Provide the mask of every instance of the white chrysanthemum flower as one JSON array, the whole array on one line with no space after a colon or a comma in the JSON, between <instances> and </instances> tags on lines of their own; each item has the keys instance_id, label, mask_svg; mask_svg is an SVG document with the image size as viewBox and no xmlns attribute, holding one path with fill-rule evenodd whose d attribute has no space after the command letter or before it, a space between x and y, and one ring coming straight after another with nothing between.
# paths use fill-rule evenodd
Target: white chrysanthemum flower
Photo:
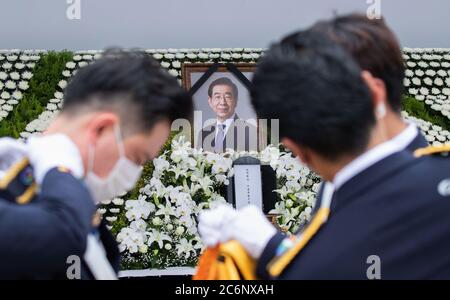
<instances>
[{"instance_id":1,"label":"white chrysanthemum flower","mask_svg":"<svg viewBox=\"0 0 450 300\"><path fill-rule=\"evenodd\" d=\"M436 68L441 67L440 63L432 61L431 63L430 61L430 66L434 68Z\"/></svg>"},{"instance_id":2,"label":"white chrysanthemum flower","mask_svg":"<svg viewBox=\"0 0 450 300\"><path fill-rule=\"evenodd\" d=\"M29 80L33 77L33 73L27 71L23 73L22 74L22 79Z\"/></svg>"},{"instance_id":3,"label":"white chrysanthemum flower","mask_svg":"<svg viewBox=\"0 0 450 300\"><path fill-rule=\"evenodd\" d=\"M178 52L178 53L175 54L175 58L181 60L185 58L185 54L183 53Z\"/></svg>"},{"instance_id":4,"label":"white chrysanthemum flower","mask_svg":"<svg viewBox=\"0 0 450 300\"><path fill-rule=\"evenodd\" d=\"M429 94L429 90L427 88L423 87L422 88L421 87L419 91L420 93L420 94L424 95L428 95Z\"/></svg>"},{"instance_id":5,"label":"white chrysanthemum flower","mask_svg":"<svg viewBox=\"0 0 450 300\"><path fill-rule=\"evenodd\" d=\"M209 55L206 53L202 52L198 54L198 58L200 59L204 59L205 60L209 58Z\"/></svg>"},{"instance_id":6,"label":"white chrysanthemum flower","mask_svg":"<svg viewBox=\"0 0 450 300\"><path fill-rule=\"evenodd\" d=\"M251 55L254 60L255 60L259 59L261 55L258 53L252 53Z\"/></svg>"},{"instance_id":7,"label":"white chrysanthemum flower","mask_svg":"<svg viewBox=\"0 0 450 300\"><path fill-rule=\"evenodd\" d=\"M68 70L66 70L62 72L62 75L65 77L71 77L72 75L70 71Z\"/></svg>"},{"instance_id":8,"label":"white chrysanthemum flower","mask_svg":"<svg viewBox=\"0 0 450 300\"><path fill-rule=\"evenodd\" d=\"M18 88L22 90L27 90L29 87L28 82L24 81L20 81L18 85Z\"/></svg>"},{"instance_id":9,"label":"white chrysanthemum flower","mask_svg":"<svg viewBox=\"0 0 450 300\"><path fill-rule=\"evenodd\" d=\"M117 221L117 217L115 216L111 216L104 218L109 222L113 222Z\"/></svg>"},{"instance_id":10,"label":"white chrysanthemum flower","mask_svg":"<svg viewBox=\"0 0 450 300\"><path fill-rule=\"evenodd\" d=\"M60 92L58 91L54 93L54 97L57 99L63 99L63 95L64 96L62 92Z\"/></svg>"},{"instance_id":11,"label":"white chrysanthemum flower","mask_svg":"<svg viewBox=\"0 0 450 300\"><path fill-rule=\"evenodd\" d=\"M74 69L76 67L76 63L74 62L67 62L66 64L66 68L70 69Z\"/></svg>"},{"instance_id":12,"label":"white chrysanthemum flower","mask_svg":"<svg viewBox=\"0 0 450 300\"><path fill-rule=\"evenodd\" d=\"M423 81L426 85L431 86L433 83L432 79L428 77L425 77Z\"/></svg>"},{"instance_id":13,"label":"white chrysanthemum flower","mask_svg":"<svg viewBox=\"0 0 450 300\"><path fill-rule=\"evenodd\" d=\"M421 77L426 73L420 69L416 69L418 70L415 70L414 74L415 72L415 76L416 75L420 77Z\"/></svg>"},{"instance_id":14,"label":"white chrysanthemum flower","mask_svg":"<svg viewBox=\"0 0 450 300\"><path fill-rule=\"evenodd\" d=\"M155 53L154 55L153 53L153 58L157 60L161 60L164 56L163 54L159 53Z\"/></svg>"},{"instance_id":15,"label":"white chrysanthemum flower","mask_svg":"<svg viewBox=\"0 0 450 300\"><path fill-rule=\"evenodd\" d=\"M181 67L181 62L179 61L173 61L172 63L172 67L176 69L182 68Z\"/></svg>"},{"instance_id":16,"label":"white chrysanthemum flower","mask_svg":"<svg viewBox=\"0 0 450 300\"><path fill-rule=\"evenodd\" d=\"M17 63L16 62L15 67L17 70L21 70L25 68L27 66L25 64L21 63Z\"/></svg>"},{"instance_id":17,"label":"white chrysanthemum flower","mask_svg":"<svg viewBox=\"0 0 450 300\"><path fill-rule=\"evenodd\" d=\"M13 81L10 80L5 83L5 88L12 90L15 90L17 87L16 83Z\"/></svg>"},{"instance_id":18,"label":"white chrysanthemum flower","mask_svg":"<svg viewBox=\"0 0 450 300\"><path fill-rule=\"evenodd\" d=\"M197 58L197 55L193 53L188 53L186 56L187 58L193 60Z\"/></svg>"},{"instance_id":19,"label":"white chrysanthemum flower","mask_svg":"<svg viewBox=\"0 0 450 300\"><path fill-rule=\"evenodd\" d=\"M7 100L11 98L11 95L7 92L5 91L1 93L0 97L3 99Z\"/></svg>"},{"instance_id":20,"label":"white chrysanthemum flower","mask_svg":"<svg viewBox=\"0 0 450 300\"><path fill-rule=\"evenodd\" d=\"M5 72L0 72L0 80L6 80L8 78L8 74Z\"/></svg>"},{"instance_id":21,"label":"white chrysanthemum flower","mask_svg":"<svg viewBox=\"0 0 450 300\"><path fill-rule=\"evenodd\" d=\"M409 87L411 83L410 79L406 78L405 77L403 82L405 87Z\"/></svg>"},{"instance_id":22,"label":"white chrysanthemum flower","mask_svg":"<svg viewBox=\"0 0 450 300\"><path fill-rule=\"evenodd\" d=\"M440 69L440 70L437 71L437 75L441 77L443 77L447 76L447 75L445 71L445 70Z\"/></svg>"},{"instance_id":23,"label":"white chrysanthemum flower","mask_svg":"<svg viewBox=\"0 0 450 300\"><path fill-rule=\"evenodd\" d=\"M432 94L437 95L441 94L441 91L437 88L433 87L432 90Z\"/></svg>"},{"instance_id":24,"label":"white chrysanthemum flower","mask_svg":"<svg viewBox=\"0 0 450 300\"><path fill-rule=\"evenodd\" d=\"M173 60L175 57L176 56L172 53L166 53L165 55L164 53L164 58L169 60Z\"/></svg>"},{"instance_id":25,"label":"white chrysanthemum flower","mask_svg":"<svg viewBox=\"0 0 450 300\"><path fill-rule=\"evenodd\" d=\"M54 111L58 109L57 105L52 103L48 103L46 107L47 110Z\"/></svg>"},{"instance_id":26,"label":"white chrysanthemum flower","mask_svg":"<svg viewBox=\"0 0 450 300\"><path fill-rule=\"evenodd\" d=\"M168 72L169 74L175 77L178 77L179 76L179 72L177 70L173 69L169 69Z\"/></svg>"},{"instance_id":27,"label":"white chrysanthemum flower","mask_svg":"<svg viewBox=\"0 0 450 300\"><path fill-rule=\"evenodd\" d=\"M428 68L428 64L426 62L422 61L421 61L417 63L418 66L425 69L426 68Z\"/></svg>"},{"instance_id":28,"label":"white chrysanthemum flower","mask_svg":"<svg viewBox=\"0 0 450 300\"><path fill-rule=\"evenodd\" d=\"M11 72L9 75L12 80L19 80L20 78L20 74L17 72Z\"/></svg>"},{"instance_id":29,"label":"white chrysanthemum flower","mask_svg":"<svg viewBox=\"0 0 450 300\"><path fill-rule=\"evenodd\" d=\"M412 79L412 83L417 86L420 86L421 84L421 82L419 78L415 77L413 78Z\"/></svg>"},{"instance_id":30,"label":"white chrysanthemum flower","mask_svg":"<svg viewBox=\"0 0 450 300\"><path fill-rule=\"evenodd\" d=\"M11 62L13 62L17 60L18 58L18 56L16 55L9 55L11 56L7 56L7 60Z\"/></svg>"},{"instance_id":31,"label":"white chrysanthemum flower","mask_svg":"<svg viewBox=\"0 0 450 300\"><path fill-rule=\"evenodd\" d=\"M23 97L23 96L22 92L18 91L14 91L16 92L13 92L12 97L17 100L21 100Z\"/></svg>"},{"instance_id":32,"label":"white chrysanthemum flower","mask_svg":"<svg viewBox=\"0 0 450 300\"><path fill-rule=\"evenodd\" d=\"M425 74L428 76L434 77L436 75L436 71L432 70L433 69L429 69L427 70L426 70Z\"/></svg>"},{"instance_id":33,"label":"white chrysanthemum flower","mask_svg":"<svg viewBox=\"0 0 450 300\"><path fill-rule=\"evenodd\" d=\"M421 101L425 100L425 96L423 95L416 95L415 98L420 101Z\"/></svg>"},{"instance_id":34,"label":"white chrysanthemum flower","mask_svg":"<svg viewBox=\"0 0 450 300\"><path fill-rule=\"evenodd\" d=\"M160 65L164 68L169 68L170 67L170 63L165 61L161 62Z\"/></svg>"},{"instance_id":35,"label":"white chrysanthemum flower","mask_svg":"<svg viewBox=\"0 0 450 300\"><path fill-rule=\"evenodd\" d=\"M78 64L79 67L81 68L86 67L89 63L85 61L80 61Z\"/></svg>"},{"instance_id":36,"label":"white chrysanthemum flower","mask_svg":"<svg viewBox=\"0 0 450 300\"><path fill-rule=\"evenodd\" d=\"M61 89L65 89L67 86L67 81L63 80L61 80L58 84L58 85Z\"/></svg>"},{"instance_id":37,"label":"white chrysanthemum flower","mask_svg":"<svg viewBox=\"0 0 450 300\"><path fill-rule=\"evenodd\" d=\"M116 198L112 200L112 202L114 205L121 206L124 204L124 200L120 198Z\"/></svg>"},{"instance_id":38,"label":"white chrysanthemum flower","mask_svg":"<svg viewBox=\"0 0 450 300\"><path fill-rule=\"evenodd\" d=\"M2 105L4 103L1 103L2 102L4 102L10 105L15 105L19 103L19 101L18 100L13 98L14 99L6 100L0 100L0 102ZM13 96L14 98L14 95Z\"/></svg>"}]
</instances>

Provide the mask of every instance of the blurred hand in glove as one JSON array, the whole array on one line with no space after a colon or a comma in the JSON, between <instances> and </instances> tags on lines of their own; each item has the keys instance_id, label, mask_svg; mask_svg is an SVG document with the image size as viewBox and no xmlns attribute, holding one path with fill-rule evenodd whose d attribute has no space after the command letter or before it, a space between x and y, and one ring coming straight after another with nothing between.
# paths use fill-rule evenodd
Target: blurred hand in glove
<instances>
[{"instance_id":1,"label":"blurred hand in glove","mask_svg":"<svg viewBox=\"0 0 450 300\"><path fill-rule=\"evenodd\" d=\"M27 154L34 171L35 178L37 183L41 184L46 174L52 169L58 167L65 167L71 172L74 177L81 178L84 176L84 169L82 160L78 148L70 138L63 134L52 134L50 135L34 136L29 138L26 145L27 149Z\"/></svg>"},{"instance_id":2,"label":"blurred hand in glove","mask_svg":"<svg viewBox=\"0 0 450 300\"><path fill-rule=\"evenodd\" d=\"M0 180L8 170L16 163L26 155L26 148L25 144L17 140L8 137L0 139Z\"/></svg>"},{"instance_id":3,"label":"blurred hand in glove","mask_svg":"<svg viewBox=\"0 0 450 300\"><path fill-rule=\"evenodd\" d=\"M268 220L261 210L255 206L247 206L237 211L227 206L223 205L215 209L201 212L199 216L199 232L204 243L208 246L212 246L232 240L237 240L247 251L253 258L258 259L269 241L276 233L276 229Z\"/></svg>"}]
</instances>

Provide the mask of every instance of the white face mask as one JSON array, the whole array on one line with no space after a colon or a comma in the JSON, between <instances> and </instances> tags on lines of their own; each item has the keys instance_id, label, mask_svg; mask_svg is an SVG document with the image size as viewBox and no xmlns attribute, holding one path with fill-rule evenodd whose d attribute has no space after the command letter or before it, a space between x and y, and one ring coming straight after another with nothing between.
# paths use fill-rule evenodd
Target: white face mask
<instances>
[{"instance_id":1,"label":"white face mask","mask_svg":"<svg viewBox=\"0 0 450 300\"><path fill-rule=\"evenodd\" d=\"M142 167L129 160L125 155L125 151L119 127L118 124L115 128L116 139L120 157L107 177L103 179L99 177L93 172L94 160L94 150L92 145L89 145L88 152L88 171L84 180L89 189L96 204L102 201L109 200L126 192L133 188L140 177L142 171Z\"/></svg>"}]
</instances>

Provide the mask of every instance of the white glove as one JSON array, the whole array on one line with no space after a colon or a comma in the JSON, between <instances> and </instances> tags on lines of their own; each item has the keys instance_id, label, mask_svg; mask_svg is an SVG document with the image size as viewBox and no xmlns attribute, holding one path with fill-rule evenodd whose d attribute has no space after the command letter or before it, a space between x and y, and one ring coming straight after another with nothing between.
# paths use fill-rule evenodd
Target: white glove
<instances>
[{"instance_id":1,"label":"white glove","mask_svg":"<svg viewBox=\"0 0 450 300\"><path fill-rule=\"evenodd\" d=\"M51 134L53 135L34 136L29 138L27 142L27 151L28 157L33 168L36 181L40 186L46 174L52 169L58 167L64 167L70 170L73 176L77 178L82 178L84 174L84 169L82 160L78 148L69 137L63 134Z\"/></svg>"},{"instance_id":2,"label":"white glove","mask_svg":"<svg viewBox=\"0 0 450 300\"><path fill-rule=\"evenodd\" d=\"M198 229L201 236L204 244L209 247L214 246L221 242L225 242L225 240L221 239L223 236L222 231L224 227L228 224L236 217L237 213L233 208L228 205L219 205L216 209L208 210L201 211L199 215L199 222Z\"/></svg>"},{"instance_id":3,"label":"white glove","mask_svg":"<svg viewBox=\"0 0 450 300\"><path fill-rule=\"evenodd\" d=\"M0 141L0 180L4 176L7 171L17 162L22 158L26 156L26 148L25 144L20 141L10 138L1 138Z\"/></svg>"},{"instance_id":4,"label":"white glove","mask_svg":"<svg viewBox=\"0 0 450 300\"><path fill-rule=\"evenodd\" d=\"M247 206L236 212L232 213L227 211L221 207L215 210L205 212L200 215L199 222L199 231L206 245L214 245L210 242L225 242L231 240L237 240L247 251L254 259L259 259L268 242L276 233L276 229L267 219L261 210L255 206Z\"/></svg>"}]
</instances>

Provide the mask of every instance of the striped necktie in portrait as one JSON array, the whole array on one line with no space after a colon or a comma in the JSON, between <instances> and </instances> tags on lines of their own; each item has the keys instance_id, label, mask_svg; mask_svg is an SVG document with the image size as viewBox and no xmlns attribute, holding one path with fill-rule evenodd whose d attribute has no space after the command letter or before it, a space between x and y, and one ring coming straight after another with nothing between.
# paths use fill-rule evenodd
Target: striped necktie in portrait
<instances>
[{"instance_id":1,"label":"striped necktie in portrait","mask_svg":"<svg viewBox=\"0 0 450 300\"><path fill-rule=\"evenodd\" d=\"M223 152L223 143L225 135L225 124L217 124L218 132L215 139L215 152L220 153L218 152Z\"/></svg>"}]
</instances>

